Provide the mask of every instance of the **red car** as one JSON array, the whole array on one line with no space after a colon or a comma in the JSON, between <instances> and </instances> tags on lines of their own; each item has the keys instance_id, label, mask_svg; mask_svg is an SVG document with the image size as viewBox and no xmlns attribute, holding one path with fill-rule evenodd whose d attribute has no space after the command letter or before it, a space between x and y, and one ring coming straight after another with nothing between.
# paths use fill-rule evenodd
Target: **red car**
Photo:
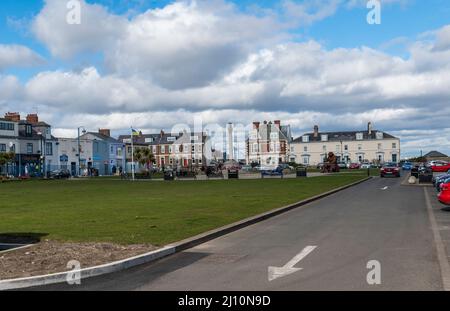
<instances>
[{"instance_id":1,"label":"red car","mask_svg":"<svg viewBox=\"0 0 450 311\"><path fill-rule=\"evenodd\" d=\"M438 194L438 198L441 203L448 205L450 205L450 183L445 183L447 184L441 184L440 193Z\"/></svg>"},{"instance_id":2,"label":"red car","mask_svg":"<svg viewBox=\"0 0 450 311\"><path fill-rule=\"evenodd\" d=\"M360 169L360 164L356 163L352 163L349 165L349 169Z\"/></svg>"},{"instance_id":3,"label":"red car","mask_svg":"<svg viewBox=\"0 0 450 311\"><path fill-rule=\"evenodd\" d=\"M382 177L382 178L387 176L400 177L400 169L396 163L385 163L380 170L380 177Z\"/></svg>"},{"instance_id":4,"label":"red car","mask_svg":"<svg viewBox=\"0 0 450 311\"><path fill-rule=\"evenodd\" d=\"M450 170L450 163L444 162L436 162L431 167L434 173L435 172L448 172L446 171Z\"/></svg>"}]
</instances>

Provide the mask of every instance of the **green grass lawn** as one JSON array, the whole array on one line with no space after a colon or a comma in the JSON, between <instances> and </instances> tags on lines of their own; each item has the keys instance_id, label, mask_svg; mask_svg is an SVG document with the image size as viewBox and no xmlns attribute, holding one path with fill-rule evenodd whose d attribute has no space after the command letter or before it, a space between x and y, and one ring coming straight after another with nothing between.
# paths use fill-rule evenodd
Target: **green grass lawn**
<instances>
[{"instance_id":1,"label":"green grass lawn","mask_svg":"<svg viewBox=\"0 0 450 311\"><path fill-rule=\"evenodd\" d=\"M155 181L143 182L135 182L111 180L39 181L0 183L0 233L36 233L48 234L45 238L64 241L95 241L114 242L123 244L146 243L161 245L180 240L232 222L289 204L361 179L364 175L342 175L303 179L233 180L207 181L159 182Z\"/></svg>"}]
</instances>

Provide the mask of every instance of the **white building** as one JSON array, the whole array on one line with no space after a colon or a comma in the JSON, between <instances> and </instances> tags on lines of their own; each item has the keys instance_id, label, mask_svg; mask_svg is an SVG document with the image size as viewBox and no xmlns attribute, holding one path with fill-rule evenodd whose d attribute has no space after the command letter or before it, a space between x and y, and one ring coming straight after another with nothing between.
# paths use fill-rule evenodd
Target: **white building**
<instances>
[{"instance_id":1,"label":"white building","mask_svg":"<svg viewBox=\"0 0 450 311\"><path fill-rule=\"evenodd\" d=\"M291 161L301 164L314 166L322 162L328 153L332 152L338 157L338 161L342 161L348 163L361 163L366 162L373 163L396 162L400 162L400 139L382 131L374 130L369 122L367 130L361 131L331 132L319 132L319 128L316 124L312 133L307 133L294 140L291 146Z\"/></svg>"}]
</instances>

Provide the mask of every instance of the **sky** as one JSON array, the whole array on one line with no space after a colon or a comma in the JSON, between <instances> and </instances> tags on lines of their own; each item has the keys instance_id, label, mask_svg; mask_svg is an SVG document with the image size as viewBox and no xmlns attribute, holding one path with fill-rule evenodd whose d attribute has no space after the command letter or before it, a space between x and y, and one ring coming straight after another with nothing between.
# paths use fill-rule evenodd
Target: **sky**
<instances>
[{"instance_id":1,"label":"sky","mask_svg":"<svg viewBox=\"0 0 450 311\"><path fill-rule=\"evenodd\" d=\"M10 111L22 113L39 112L40 118L51 124L55 136L74 136L79 125L93 131L101 127L110 129L116 134L127 133L130 126L149 132L157 132L161 129L170 130L174 124L191 124L200 117L204 124L249 123L256 121L281 119L283 124L290 124L296 137L309 131L317 124L322 131L364 130L370 120L376 129L401 137L403 156L411 156L437 149L450 155L450 0L381 0L381 24L367 23L367 0L264 0L260 1L200 0L173 1L145 0L80 0L80 24L67 23L68 0L1 0L0 9L0 114Z\"/></svg>"}]
</instances>

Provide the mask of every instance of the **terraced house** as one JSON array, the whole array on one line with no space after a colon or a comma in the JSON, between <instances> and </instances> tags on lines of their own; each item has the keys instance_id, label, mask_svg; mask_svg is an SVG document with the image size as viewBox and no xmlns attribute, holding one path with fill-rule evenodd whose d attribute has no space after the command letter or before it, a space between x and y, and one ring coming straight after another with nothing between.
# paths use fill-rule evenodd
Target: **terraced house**
<instances>
[{"instance_id":1,"label":"terraced house","mask_svg":"<svg viewBox=\"0 0 450 311\"><path fill-rule=\"evenodd\" d=\"M246 160L247 164L254 163L264 165L275 166L279 164L279 163L288 162L290 158L290 150L289 146L292 141L291 129L289 125L283 126L281 125L281 121L277 120L273 122L269 121L270 122L265 121L261 124L260 122L253 122L253 128L250 132L246 144Z\"/></svg>"},{"instance_id":2,"label":"terraced house","mask_svg":"<svg viewBox=\"0 0 450 311\"><path fill-rule=\"evenodd\" d=\"M293 155L290 161L305 165L316 165L323 162L329 152L333 152L337 157L339 162L354 163L361 163L366 162L370 163L399 162L401 153L400 144L400 139L388 133L373 129L372 123L368 123L367 130L353 131L329 132L319 132L319 126L315 125L312 133L306 133L294 140L291 146L291 151Z\"/></svg>"}]
</instances>

